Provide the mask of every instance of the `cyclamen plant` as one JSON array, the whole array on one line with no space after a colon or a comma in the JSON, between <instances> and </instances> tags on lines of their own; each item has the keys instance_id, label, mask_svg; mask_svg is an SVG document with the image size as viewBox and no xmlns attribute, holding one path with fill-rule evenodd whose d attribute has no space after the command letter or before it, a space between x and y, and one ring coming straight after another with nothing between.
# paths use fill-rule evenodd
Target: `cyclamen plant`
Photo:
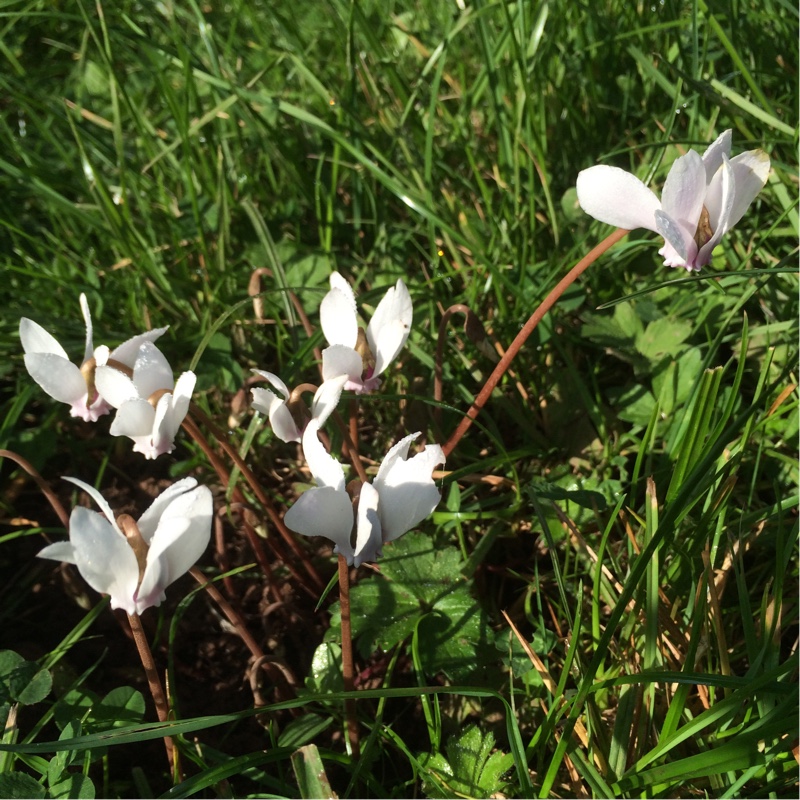
<instances>
[{"instance_id":1,"label":"cyclamen plant","mask_svg":"<svg viewBox=\"0 0 800 800\"><path fill-rule=\"evenodd\" d=\"M168 329L162 328L133 337L115 349L93 348L91 319L85 295L79 298L86 326L86 344L82 366L73 365L61 345L37 323L24 318L19 325L26 366L34 380L53 398L70 405L70 414L91 422L117 408L110 432L132 438L135 450L152 460L172 451L181 425L200 443L225 486L231 480L191 415L210 426L219 444L235 463L290 548L298 547L290 532L331 539L338 558L342 624L342 664L345 690L353 690L353 664L349 622L349 568L379 560L384 546L420 524L441 500L433 473L460 441L528 336L568 286L632 227L645 227L660 233L666 241L660 252L667 264L695 271L708 264L713 249L741 217L767 180L770 159L760 151L749 151L730 160L731 132L726 130L701 156L692 151L676 160L666 179L661 201L634 176L612 167L596 166L579 173L577 191L582 208L593 217L622 227L589 253L564 277L527 321L445 445L429 444L409 458L410 446L423 434L419 431L402 437L391 447L370 481L350 435L358 430L356 412L348 429L335 412L344 391L358 395L379 389L380 379L407 341L413 317L412 299L402 279L389 289L379 303L366 329L359 327L354 292L342 275L334 271L320 309L320 326L329 345L322 353L322 379L309 410L298 399L306 384L291 391L281 378L269 371L254 370L276 390L253 388L253 409L267 416L277 438L285 442L299 442L315 484L301 495L282 517L272 509L268 496L231 444L190 403L196 376L185 371L175 383L170 365L153 342ZM38 556L74 564L92 588L110 596L112 607L128 612L162 720L168 716L166 701L153 679L154 667L137 620L140 613L163 602L166 587L192 566L208 546L213 508L211 492L191 478L177 482L161 494L138 520L115 516L100 493L76 478L67 478L92 496L103 514L76 507L69 521L69 541L47 545ZM320 439L325 424L332 416L340 424L343 448L359 478L348 485L344 465ZM351 704L346 711L352 754L358 755L358 730ZM259 562L259 538L245 519L242 524ZM302 567L323 587L307 560ZM244 507L245 498L233 488L234 501ZM264 660L256 644L247 644L256 658Z\"/></svg>"}]
</instances>

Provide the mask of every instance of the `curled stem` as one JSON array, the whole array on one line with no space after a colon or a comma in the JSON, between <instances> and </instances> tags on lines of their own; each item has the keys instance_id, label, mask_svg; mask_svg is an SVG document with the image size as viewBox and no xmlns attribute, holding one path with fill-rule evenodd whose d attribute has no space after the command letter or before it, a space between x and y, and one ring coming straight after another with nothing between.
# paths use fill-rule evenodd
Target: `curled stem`
<instances>
[{"instance_id":1,"label":"curled stem","mask_svg":"<svg viewBox=\"0 0 800 800\"><path fill-rule=\"evenodd\" d=\"M619 228L607 237L574 266L551 291L534 312L517 335L473 402L471 406L443 448L446 457L450 454L470 427L490 397L492 392L525 342L544 316L573 282L601 255L631 231Z\"/></svg>"},{"instance_id":2,"label":"curled stem","mask_svg":"<svg viewBox=\"0 0 800 800\"><path fill-rule=\"evenodd\" d=\"M49 485L36 469L25 458L14 452L4 449L0 449L0 458L8 458L16 463L33 478L44 495L59 518L64 528L69 529L69 518L63 506Z\"/></svg>"},{"instance_id":3,"label":"curled stem","mask_svg":"<svg viewBox=\"0 0 800 800\"><path fill-rule=\"evenodd\" d=\"M349 570L346 558L339 554L338 559L339 591L340 597L341 623L342 666L343 684L345 692L354 692L354 667L352 645L349 588ZM360 754L359 736L355 702L354 698L348 698L345 702L345 711L348 736L352 758L358 758Z\"/></svg>"}]
</instances>

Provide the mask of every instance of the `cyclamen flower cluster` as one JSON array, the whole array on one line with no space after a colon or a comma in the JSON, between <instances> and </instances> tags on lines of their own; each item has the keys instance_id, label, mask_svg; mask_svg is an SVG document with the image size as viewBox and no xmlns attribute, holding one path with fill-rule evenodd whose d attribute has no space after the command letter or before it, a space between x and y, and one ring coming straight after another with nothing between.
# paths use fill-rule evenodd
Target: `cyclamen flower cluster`
<instances>
[{"instance_id":1,"label":"cyclamen flower cluster","mask_svg":"<svg viewBox=\"0 0 800 800\"><path fill-rule=\"evenodd\" d=\"M94 348L91 316L85 294L80 294L80 303L86 327L86 342L83 360L80 367L71 362L65 350L55 338L37 323L25 318L21 318L19 330L28 372L46 393L58 401L70 404L70 415L94 422L113 408L119 409L109 431L115 436L124 435L134 440L134 450L151 460L174 449L174 439L187 412L196 377L192 372L183 373L176 384L169 363L153 342L167 331L167 326L131 338L113 350L104 345Z\"/></svg>"},{"instance_id":2,"label":"cyclamen flower cluster","mask_svg":"<svg viewBox=\"0 0 800 800\"><path fill-rule=\"evenodd\" d=\"M413 528L429 515L440 501L440 494L432 478L435 467L446 460L440 445L429 445L409 459L409 447L421 432L407 436L389 450L373 482L363 484L349 494L343 465L327 451L317 435L337 404L343 389L360 394L378 389L381 375L403 347L409 335L413 314L411 298L402 279L388 290L378 305L366 330L358 326L355 297L349 285L338 272L330 276L331 288L320 306L321 327L329 345L322 353L323 382L316 394L309 414L298 407L285 383L273 373L256 370L281 396L268 389L252 388L253 407L268 416L276 436L286 442L302 442L303 453L316 485L302 494L285 515L285 524L292 530L305 536L322 536L334 542L334 552L341 555L352 565L378 560L384 544L392 541Z\"/></svg>"}]
</instances>

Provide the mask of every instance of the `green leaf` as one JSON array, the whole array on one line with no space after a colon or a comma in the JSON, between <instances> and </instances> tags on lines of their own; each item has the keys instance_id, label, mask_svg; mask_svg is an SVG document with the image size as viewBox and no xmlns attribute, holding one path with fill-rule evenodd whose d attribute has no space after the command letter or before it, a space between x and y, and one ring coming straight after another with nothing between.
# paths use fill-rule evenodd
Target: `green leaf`
<instances>
[{"instance_id":1,"label":"green leaf","mask_svg":"<svg viewBox=\"0 0 800 800\"><path fill-rule=\"evenodd\" d=\"M455 796L478 797L490 797L506 791L508 783L500 778L513 767L513 755L493 751L495 742L492 732L483 733L474 725L467 728L457 735L450 737L446 747L447 757L438 754L420 759L426 773L422 787L429 797L440 798L450 798Z\"/></svg>"},{"instance_id":2,"label":"green leaf","mask_svg":"<svg viewBox=\"0 0 800 800\"><path fill-rule=\"evenodd\" d=\"M0 700L5 702L9 700L25 705L32 705L41 701L49 694L52 687L52 677L47 669L41 669L37 663L28 661L14 651L6 650L0 652Z\"/></svg>"},{"instance_id":3,"label":"green leaf","mask_svg":"<svg viewBox=\"0 0 800 800\"><path fill-rule=\"evenodd\" d=\"M380 574L371 574L351 589L351 614L353 633L363 657L367 658L377 649L388 650L402 642L419 626L420 659L426 674L442 672L455 681L478 680L491 652L486 643L487 620L483 611L470 593L471 582L464 579L460 571L462 565L460 553L453 547L435 549L429 536L411 532L386 548ZM331 624L338 629L329 631L329 636L339 636L340 619L337 613Z\"/></svg>"},{"instance_id":4,"label":"green leaf","mask_svg":"<svg viewBox=\"0 0 800 800\"><path fill-rule=\"evenodd\" d=\"M644 331L636 336L635 344L638 351L650 361L657 361L667 355L674 356L681 352L684 348L683 344L690 334L693 328L692 324L689 320L670 317L663 317L648 324Z\"/></svg>"},{"instance_id":5,"label":"green leaf","mask_svg":"<svg viewBox=\"0 0 800 800\"><path fill-rule=\"evenodd\" d=\"M113 729L137 724L143 720L145 708L144 698L140 692L129 686L124 686L113 689L98 703L94 705L87 720L87 726L96 731Z\"/></svg>"},{"instance_id":6,"label":"green leaf","mask_svg":"<svg viewBox=\"0 0 800 800\"><path fill-rule=\"evenodd\" d=\"M27 774L13 772L0 775L0 797L16 800L18 798L34 798L32 799L44 798L46 794L44 786Z\"/></svg>"},{"instance_id":7,"label":"green leaf","mask_svg":"<svg viewBox=\"0 0 800 800\"><path fill-rule=\"evenodd\" d=\"M74 798L77 800L94 800L95 796L95 788L93 782L87 776L80 774L70 774L66 779L50 787L49 795L53 798Z\"/></svg>"}]
</instances>

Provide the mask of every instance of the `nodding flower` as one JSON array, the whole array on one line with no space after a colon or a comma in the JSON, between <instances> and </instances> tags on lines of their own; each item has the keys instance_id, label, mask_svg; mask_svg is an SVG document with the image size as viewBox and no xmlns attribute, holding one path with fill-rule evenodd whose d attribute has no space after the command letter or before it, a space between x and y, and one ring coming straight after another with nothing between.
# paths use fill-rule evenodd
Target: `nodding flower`
<instances>
[{"instance_id":1,"label":"nodding flower","mask_svg":"<svg viewBox=\"0 0 800 800\"><path fill-rule=\"evenodd\" d=\"M635 176L619 168L603 165L594 166L579 173L576 186L579 204L586 213L598 220L625 229L646 228L660 234L666 240L659 252L667 266L697 271L710 262L712 252L722 238L740 219L766 183L770 167L770 158L761 150L750 150L730 159L731 130L727 130L707 148L702 157L693 150L675 160L668 174L662 191L661 200Z\"/></svg>"}]
</instances>

